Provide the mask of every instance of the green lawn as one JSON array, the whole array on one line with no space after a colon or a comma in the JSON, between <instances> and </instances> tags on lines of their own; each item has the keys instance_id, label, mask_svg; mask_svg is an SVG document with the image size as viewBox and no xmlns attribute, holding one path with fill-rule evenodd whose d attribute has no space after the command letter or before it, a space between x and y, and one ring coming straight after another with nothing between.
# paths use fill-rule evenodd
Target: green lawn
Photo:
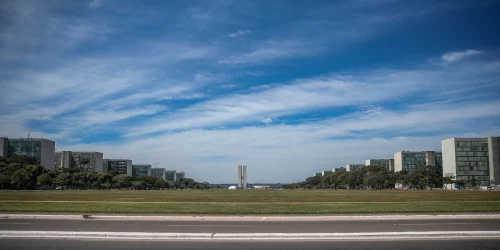
<instances>
[{"instance_id":1,"label":"green lawn","mask_svg":"<svg viewBox=\"0 0 500 250\"><path fill-rule=\"evenodd\" d=\"M250 190L246 191L232 190L212 190L200 191L196 190L122 191L115 190L107 191L81 191L68 190L64 191L0 191L0 212L54 212L77 213L114 213L155 214L338 214L361 213L434 213L457 212L500 212L500 192L468 191L345 191L319 190Z\"/></svg>"}]
</instances>

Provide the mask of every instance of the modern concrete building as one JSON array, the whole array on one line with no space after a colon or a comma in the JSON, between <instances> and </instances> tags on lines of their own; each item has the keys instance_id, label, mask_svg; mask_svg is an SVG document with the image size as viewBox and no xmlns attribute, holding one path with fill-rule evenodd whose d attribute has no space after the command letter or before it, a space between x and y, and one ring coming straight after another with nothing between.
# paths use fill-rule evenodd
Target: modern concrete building
<instances>
[{"instance_id":1,"label":"modern concrete building","mask_svg":"<svg viewBox=\"0 0 500 250\"><path fill-rule=\"evenodd\" d=\"M332 173L332 171L324 170L323 169L321 176L325 176Z\"/></svg>"},{"instance_id":2,"label":"modern concrete building","mask_svg":"<svg viewBox=\"0 0 500 250\"><path fill-rule=\"evenodd\" d=\"M442 169L442 153L434 151L403 151L394 153L394 171L397 172L403 170L410 172L424 167L428 165L434 166L438 168Z\"/></svg>"},{"instance_id":3,"label":"modern concrete building","mask_svg":"<svg viewBox=\"0 0 500 250\"><path fill-rule=\"evenodd\" d=\"M103 164L103 153L97 152L86 152L64 151L55 152L55 159L54 164L55 168L69 168L78 169L82 172L97 172L101 173L103 172L102 168Z\"/></svg>"},{"instance_id":4,"label":"modern concrete building","mask_svg":"<svg viewBox=\"0 0 500 250\"><path fill-rule=\"evenodd\" d=\"M108 173L111 171L115 171L119 173L117 174L125 174L129 176L132 176L132 161L127 159L104 159L103 161L103 165L102 169L103 173Z\"/></svg>"},{"instance_id":5,"label":"modern concrete building","mask_svg":"<svg viewBox=\"0 0 500 250\"><path fill-rule=\"evenodd\" d=\"M332 172L342 172L346 171L346 168L342 167L338 168L332 168Z\"/></svg>"},{"instance_id":6,"label":"modern concrete building","mask_svg":"<svg viewBox=\"0 0 500 250\"><path fill-rule=\"evenodd\" d=\"M132 164L132 175L133 177L146 176L151 176L152 166L149 164Z\"/></svg>"},{"instance_id":7,"label":"modern concrete building","mask_svg":"<svg viewBox=\"0 0 500 250\"><path fill-rule=\"evenodd\" d=\"M185 177L185 172L177 172L176 175L176 181L182 181Z\"/></svg>"},{"instance_id":8,"label":"modern concrete building","mask_svg":"<svg viewBox=\"0 0 500 250\"><path fill-rule=\"evenodd\" d=\"M166 170L165 173L165 181L170 182L172 182L176 181L176 170Z\"/></svg>"},{"instance_id":9,"label":"modern concrete building","mask_svg":"<svg viewBox=\"0 0 500 250\"><path fill-rule=\"evenodd\" d=\"M347 164L345 168L346 171L353 171L358 170L365 166L365 164Z\"/></svg>"},{"instance_id":10,"label":"modern concrete building","mask_svg":"<svg viewBox=\"0 0 500 250\"><path fill-rule=\"evenodd\" d=\"M322 173L320 172L314 172L313 175L313 177L320 176L322 176Z\"/></svg>"},{"instance_id":11,"label":"modern concrete building","mask_svg":"<svg viewBox=\"0 0 500 250\"><path fill-rule=\"evenodd\" d=\"M247 166L245 165L238 165L238 188L241 189L247 189Z\"/></svg>"},{"instance_id":12,"label":"modern concrete building","mask_svg":"<svg viewBox=\"0 0 500 250\"><path fill-rule=\"evenodd\" d=\"M374 165L378 166L382 166L386 168L386 169L390 171L394 171L393 164L394 166L394 159L367 159L369 160L365 160L365 166Z\"/></svg>"},{"instance_id":13,"label":"modern concrete building","mask_svg":"<svg viewBox=\"0 0 500 250\"><path fill-rule=\"evenodd\" d=\"M151 176L158 178L160 178L166 181L166 169L164 168L152 168L151 171Z\"/></svg>"},{"instance_id":14,"label":"modern concrete building","mask_svg":"<svg viewBox=\"0 0 500 250\"><path fill-rule=\"evenodd\" d=\"M40 163L45 169L54 169L55 145L54 141L38 138L28 138L30 139L22 138L16 139L1 137L0 140L0 152L1 156L6 158L11 157L18 155L31 156L37 159Z\"/></svg>"},{"instance_id":15,"label":"modern concrete building","mask_svg":"<svg viewBox=\"0 0 500 250\"><path fill-rule=\"evenodd\" d=\"M453 176L457 180L463 180L471 182L476 182L477 185L485 187L490 185L490 181L493 180L496 186L500 184L500 141L500 137L489 137L487 138L451 138L442 141L443 159L443 176Z\"/></svg>"}]
</instances>

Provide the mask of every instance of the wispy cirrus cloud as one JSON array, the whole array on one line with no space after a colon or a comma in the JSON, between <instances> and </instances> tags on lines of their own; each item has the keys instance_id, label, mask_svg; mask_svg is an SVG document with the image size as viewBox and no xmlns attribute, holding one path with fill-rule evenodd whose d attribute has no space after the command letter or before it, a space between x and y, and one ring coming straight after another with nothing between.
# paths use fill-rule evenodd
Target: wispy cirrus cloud
<instances>
[{"instance_id":1,"label":"wispy cirrus cloud","mask_svg":"<svg viewBox=\"0 0 500 250\"><path fill-rule=\"evenodd\" d=\"M483 51L470 49L468 50L457 52L450 52L446 53L443 55L441 57L442 60L447 63L454 63L464 59L471 56L478 55L482 53L482 52Z\"/></svg>"},{"instance_id":2,"label":"wispy cirrus cloud","mask_svg":"<svg viewBox=\"0 0 500 250\"><path fill-rule=\"evenodd\" d=\"M229 37L234 38L246 35L251 33L251 30L247 29L245 30L239 30L235 32L228 35Z\"/></svg>"}]
</instances>

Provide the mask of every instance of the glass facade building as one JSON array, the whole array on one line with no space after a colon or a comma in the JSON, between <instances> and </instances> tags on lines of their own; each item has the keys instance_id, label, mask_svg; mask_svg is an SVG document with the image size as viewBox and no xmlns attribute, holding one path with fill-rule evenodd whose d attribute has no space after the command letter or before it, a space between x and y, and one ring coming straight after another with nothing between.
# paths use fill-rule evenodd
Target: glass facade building
<instances>
[{"instance_id":1,"label":"glass facade building","mask_svg":"<svg viewBox=\"0 0 500 250\"><path fill-rule=\"evenodd\" d=\"M345 168L346 171L353 171L358 170L365 166L365 164L347 164Z\"/></svg>"},{"instance_id":2,"label":"glass facade building","mask_svg":"<svg viewBox=\"0 0 500 250\"><path fill-rule=\"evenodd\" d=\"M158 178L160 178L166 181L166 169L164 168L152 168L151 171L151 176Z\"/></svg>"},{"instance_id":3,"label":"glass facade building","mask_svg":"<svg viewBox=\"0 0 500 250\"><path fill-rule=\"evenodd\" d=\"M165 180L169 182L173 182L176 181L176 170L166 170L165 176Z\"/></svg>"},{"instance_id":4,"label":"glass facade building","mask_svg":"<svg viewBox=\"0 0 500 250\"><path fill-rule=\"evenodd\" d=\"M151 172L152 170L151 165L147 164L133 164L132 167L132 175L133 177L146 176L151 176Z\"/></svg>"},{"instance_id":5,"label":"glass facade building","mask_svg":"<svg viewBox=\"0 0 500 250\"><path fill-rule=\"evenodd\" d=\"M453 176L458 180L463 180L470 184L474 183L479 186L486 186L490 185L490 181L498 182L495 177L495 172L498 172L498 160L494 161L496 157L498 159L499 152L489 145L489 141L493 142L495 137L491 137L489 138L453 138L442 141L443 155L443 176Z\"/></svg>"},{"instance_id":6,"label":"glass facade building","mask_svg":"<svg viewBox=\"0 0 500 250\"><path fill-rule=\"evenodd\" d=\"M103 154L99 152L81 152L65 151L55 152L55 160L54 164L55 168L69 168L78 169L82 172L102 172Z\"/></svg>"},{"instance_id":7,"label":"glass facade building","mask_svg":"<svg viewBox=\"0 0 500 250\"><path fill-rule=\"evenodd\" d=\"M132 176L132 162L131 160L123 159L104 159L103 162L103 171L104 173L108 173L111 171L115 171L119 174L125 174L129 176Z\"/></svg>"},{"instance_id":8,"label":"glass facade building","mask_svg":"<svg viewBox=\"0 0 500 250\"><path fill-rule=\"evenodd\" d=\"M177 172L176 175L176 181L182 181L185 177L185 173L183 172Z\"/></svg>"},{"instance_id":9,"label":"glass facade building","mask_svg":"<svg viewBox=\"0 0 500 250\"><path fill-rule=\"evenodd\" d=\"M414 171L418 169L423 168L427 165L434 166L442 170L442 152L430 151L402 151L394 154L394 171L398 172L399 171L404 170L408 172Z\"/></svg>"},{"instance_id":10,"label":"glass facade building","mask_svg":"<svg viewBox=\"0 0 500 250\"><path fill-rule=\"evenodd\" d=\"M27 139L22 138L14 139L2 137L0 140L0 152L2 157L25 156L34 157L44 168L49 169L54 169L55 146L55 142L50 140L33 138Z\"/></svg>"}]
</instances>

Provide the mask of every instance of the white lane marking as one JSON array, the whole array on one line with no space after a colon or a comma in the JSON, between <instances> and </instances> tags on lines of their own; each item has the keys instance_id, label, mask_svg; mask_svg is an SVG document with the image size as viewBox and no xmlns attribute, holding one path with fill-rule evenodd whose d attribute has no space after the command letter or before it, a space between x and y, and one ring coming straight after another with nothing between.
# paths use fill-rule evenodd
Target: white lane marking
<instances>
[{"instance_id":1,"label":"white lane marking","mask_svg":"<svg viewBox=\"0 0 500 250\"><path fill-rule=\"evenodd\" d=\"M482 223L422 223L420 224L395 224L393 225L408 226L420 226L437 225L478 225Z\"/></svg>"},{"instance_id":2,"label":"white lane marking","mask_svg":"<svg viewBox=\"0 0 500 250\"><path fill-rule=\"evenodd\" d=\"M0 224L16 225L27 225L32 223L23 223L9 222L0 222Z\"/></svg>"},{"instance_id":3,"label":"white lane marking","mask_svg":"<svg viewBox=\"0 0 500 250\"><path fill-rule=\"evenodd\" d=\"M173 227L251 227L254 225L166 225L168 228L168 226Z\"/></svg>"}]
</instances>

